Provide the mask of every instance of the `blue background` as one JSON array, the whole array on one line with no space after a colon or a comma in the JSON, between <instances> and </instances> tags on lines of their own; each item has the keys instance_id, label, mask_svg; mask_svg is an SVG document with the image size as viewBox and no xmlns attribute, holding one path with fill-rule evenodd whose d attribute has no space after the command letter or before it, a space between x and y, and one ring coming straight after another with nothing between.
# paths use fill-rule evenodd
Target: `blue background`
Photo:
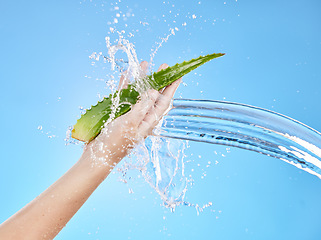
<instances>
[{"instance_id":1,"label":"blue background","mask_svg":"<svg viewBox=\"0 0 321 240\"><path fill-rule=\"evenodd\" d=\"M105 37L117 38L117 34L109 32L110 27L125 31L124 36L135 44L138 57L142 60L149 60L152 48L176 26L179 30L159 50L155 58L155 66L165 62L171 65L206 53L225 52L226 56L209 63L183 78L187 86L181 86L176 97L224 100L243 103L269 109L294 118L320 131L321 108L320 104L321 90L321 2L316 0L268 1L230 0L172 1L61 1L2 1L0 3L0 35L1 43L0 74L1 84L0 105L1 113L0 222L5 220L47 188L76 162L82 151L81 147L76 145L65 146L64 138L68 126L73 125L80 114L79 106L88 107L99 99L96 93L109 94L104 82L98 79L108 80L109 66L100 62L94 63L87 57L94 52L102 52L106 54ZM161 206L162 202L156 193L142 180L138 178L127 184L120 182L118 173L111 174L56 239L283 239L321 239L321 180L279 160L248 151L220 146L196 143L190 143L187 160L193 160L187 167L187 175L193 170L194 186L188 190L185 200L202 205L213 201L213 205L198 216L195 208L179 206L174 213ZM130 15L125 20L121 15L117 24L112 23L118 11ZM211 167L206 167L208 161L212 162ZM128 38L130 31L135 37ZM129 188L135 192L129 195Z\"/></svg>"}]
</instances>

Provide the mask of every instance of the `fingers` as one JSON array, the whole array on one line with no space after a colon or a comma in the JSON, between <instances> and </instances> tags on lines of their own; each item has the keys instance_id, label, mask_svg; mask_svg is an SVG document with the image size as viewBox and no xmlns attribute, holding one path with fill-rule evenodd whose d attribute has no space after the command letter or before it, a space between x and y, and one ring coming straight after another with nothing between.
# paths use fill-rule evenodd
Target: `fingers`
<instances>
[{"instance_id":1,"label":"fingers","mask_svg":"<svg viewBox=\"0 0 321 240\"><path fill-rule=\"evenodd\" d=\"M161 64L158 70L158 73L160 70L167 69L165 68L169 67L169 65L165 63Z\"/></svg>"},{"instance_id":2,"label":"fingers","mask_svg":"<svg viewBox=\"0 0 321 240\"><path fill-rule=\"evenodd\" d=\"M146 116L143 120L145 126L143 127L145 128L147 127L146 123L148 124L149 128L153 129L158 123L160 120L170 107L171 101L181 81L181 79L179 79L164 89L163 93L160 93L154 105L149 111Z\"/></svg>"},{"instance_id":3,"label":"fingers","mask_svg":"<svg viewBox=\"0 0 321 240\"><path fill-rule=\"evenodd\" d=\"M153 129L158 123L169 108L171 103L171 101L182 79L181 78L176 81L163 89L162 93L160 93L154 104L150 109L147 114L145 118L144 118L139 126L139 131L142 135L146 136L150 134ZM159 71L168 67L168 65L167 64L163 64L159 67L158 71Z\"/></svg>"},{"instance_id":4,"label":"fingers","mask_svg":"<svg viewBox=\"0 0 321 240\"><path fill-rule=\"evenodd\" d=\"M162 93L162 101L171 101L171 100L173 97L178 87L182 81L182 78L181 78L177 80L170 85L164 88L163 92Z\"/></svg>"},{"instance_id":5,"label":"fingers","mask_svg":"<svg viewBox=\"0 0 321 240\"><path fill-rule=\"evenodd\" d=\"M157 71L158 72L169 67L169 65L165 63L164 63L162 64L161 64ZM164 88L158 91L160 92L161 94Z\"/></svg>"},{"instance_id":6,"label":"fingers","mask_svg":"<svg viewBox=\"0 0 321 240\"><path fill-rule=\"evenodd\" d=\"M130 112L130 116L129 117L133 124L134 125L138 126L143 120L146 116L146 115L155 104L155 103L158 98L160 93L157 91L153 89L152 89L142 96L140 101L135 104Z\"/></svg>"},{"instance_id":7,"label":"fingers","mask_svg":"<svg viewBox=\"0 0 321 240\"><path fill-rule=\"evenodd\" d=\"M162 91L155 103L155 109L153 109L153 115L152 119L147 119L150 121L157 121L155 125L156 126L158 121L159 121L168 109L170 105L172 99L176 91L182 80L182 78L180 78L168 86L165 87ZM161 69L165 69L169 66L167 64L163 64L159 67L158 71L163 70ZM149 118L152 116L146 116Z\"/></svg>"},{"instance_id":8,"label":"fingers","mask_svg":"<svg viewBox=\"0 0 321 240\"><path fill-rule=\"evenodd\" d=\"M141 137L145 137L150 134L153 129L158 123L169 108L173 97L181 81L181 78L159 92L153 89L149 90L145 95L141 96L141 100L134 105L131 110L128 114L128 121L133 128L133 129L137 128L137 132ZM140 64L142 71L146 72L148 68L148 64L145 60ZM162 64L157 71L159 71L168 67L168 64Z\"/></svg>"},{"instance_id":9,"label":"fingers","mask_svg":"<svg viewBox=\"0 0 321 240\"><path fill-rule=\"evenodd\" d=\"M122 89L127 88L129 81L129 73L126 69L126 71L124 71L120 78L119 84L118 87L118 91ZM148 69L148 62L146 61L142 61L140 64L140 66L142 74L146 74Z\"/></svg>"},{"instance_id":10,"label":"fingers","mask_svg":"<svg viewBox=\"0 0 321 240\"><path fill-rule=\"evenodd\" d=\"M144 74L146 74L148 69L148 62L146 61L142 61L140 64L141 69Z\"/></svg>"},{"instance_id":11,"label":"fingers","mask_svg":"<svg viewBox=\"0 0 321 240\"><path fill-rule=\"evenodd\" d=\"M119 84L118 87L118 91L122 89L127 88L128 84L128 71L126 71L128 70L124 71L120 78Z\"/></svg>"},{"instance_id":12,"label":"fingers","mask_svg":"<svg viewBox=\"0 0 321 240\"><path fill-rule=\"evenodd\" d=\"M165 87L162 91L162 93L157 100L155 104L155 112L156 116L160 119L162 117L169 107L172 99L176 91L182 80L182 78L180 78L168 86ZM159 69L158 71L159 71L168 67L168 65L166 64L162 64Z\"/></svg>"}]
</instances>

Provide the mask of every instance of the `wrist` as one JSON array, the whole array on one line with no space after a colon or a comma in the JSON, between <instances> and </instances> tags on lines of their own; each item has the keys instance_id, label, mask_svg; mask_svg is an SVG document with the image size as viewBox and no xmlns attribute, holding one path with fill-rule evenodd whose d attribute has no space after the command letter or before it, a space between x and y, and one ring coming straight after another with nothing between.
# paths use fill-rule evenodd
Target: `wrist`
<instances>
[{"instance_id":1,"label":"wrist","mask_svg":"<svg viewBox=\"0 0 321 240\"><path fill-rule=\"evenodd\" d=\"M100 168L111 169L110 171L117 165L126 154L120 154L119 155L120 151L116 151L110 150L107 143L103 142L98 137L92 141L86 145L85 145L83 153L79 161L83 161L90 165L93 168Z\"/></svg>"}]
</instances>

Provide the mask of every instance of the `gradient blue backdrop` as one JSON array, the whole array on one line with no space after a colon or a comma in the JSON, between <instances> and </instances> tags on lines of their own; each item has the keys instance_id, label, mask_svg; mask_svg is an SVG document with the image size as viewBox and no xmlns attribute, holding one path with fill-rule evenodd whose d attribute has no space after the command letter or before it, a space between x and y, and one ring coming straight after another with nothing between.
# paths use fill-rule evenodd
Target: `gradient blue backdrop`
<instances>
[{"instance_id":1,"label":"gradient blue backdrop","mask_svg":"<svg viewBox=\"0 0 321 240\"><path fill-rule=\"evenodd\" d=\"M180 87L177 97L224 100L248 104L273 110L289 116L321 131L321 60L321 2L317 0L267 1L234 0L168 1L127 0L117 1L8 1L0 0L0 38L1 43L0 74L1 84L0 105L1 113L0 222L5 220L47 188L76 162L82 151L80 146L65 146L64 140L67 127L74 124L80 113L79 106L89 107L98 100L97 93L108 94L104 82L96 79L108 79L109 70L100 62L93 64L88 57L93 51L106 53L105 37L109 35L113 41L118 35L110 33L110 27L125 31L124 36L134 43L140 59L149 60L152 48L176 26L179 30L159 50L155 58L156 66L164 62L171 64L207 53L225 52L226 56L211 62L183 79L188 85ZM187 155L193 162L187 165L187 174L193 169L194 186L187 191L186 200L193 203L205 204L211 201L213 205L198 216L195 209L181 206L173 213L161 206L162 202L149 186L138 178L128 184L119 182L117 173L110 175L56 239L293 239L321 240L321 180L281 161L249 151L212 145L191 143ZM111 22L121 10L117 25ZM134 194L127 193L129 188L133 188ZM211 167L206 167L208 161L212 162ZM129 33L135 34L132 38L127 37Z\"/></svg>"}]
</instances>

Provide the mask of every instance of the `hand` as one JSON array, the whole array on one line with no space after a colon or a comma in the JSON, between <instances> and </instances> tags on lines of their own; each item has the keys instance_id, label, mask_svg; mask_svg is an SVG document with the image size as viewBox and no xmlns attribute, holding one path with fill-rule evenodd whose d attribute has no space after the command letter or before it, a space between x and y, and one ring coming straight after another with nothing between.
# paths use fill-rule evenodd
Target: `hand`
<instances>
[{"instance_id":1,"label":"hand","mask_svg":"<svg viewBox=\"0 0 321 240\"><path fill-rule=\"evenodd\" d=\"M76 164L58 180L39 196L6 221L0 225L0 239L53 239L84 203L98 186L108 175L113 168L128 152L138 141L142 140L148 136L166 112L170 105L171 100L180 82L180 79L161 91L151 90L142 96L140 101L134 106L131 111L109 123L97 137L85 147L84 153ZM127 86L126 77L121 77L121 86ZM141 62L141 68L147 72L147 62ZM168 67L164 63L158 70Z\"/></svg>"},{"instance_id":2,"label":"hand","mask_svg":"<svg viewBox=\"0 0 321 240\"><path fill-rule=\"evenodd\" d=\"M117 118L108 124L96 138L86 146L85 151L91 151L91 155L99 162L110 165L116 165L121 159L125 157L132 148L139 142L143 140L152 133L152 131L167 111L169 107L174 94L180 83L181 78L170 85L159 91L151 89L141 96L141 98L128 113ZM120 80L119 88L127 86L128 81L124 75L123 75ZM148 64L145 60L139 65L144 72L147 72ZM168 67L168 64L162 64L157 71L159 71Z\"/></svg>"}]
</instances>

